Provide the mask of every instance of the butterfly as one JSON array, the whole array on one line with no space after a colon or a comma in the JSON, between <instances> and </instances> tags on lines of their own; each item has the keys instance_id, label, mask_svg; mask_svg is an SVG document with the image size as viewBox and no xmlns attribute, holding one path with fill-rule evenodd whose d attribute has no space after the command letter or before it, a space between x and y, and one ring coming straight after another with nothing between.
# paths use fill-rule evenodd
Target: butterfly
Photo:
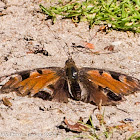
<instances>
[{"instance_id":1,"label":"butterfly","mask_svg":"<svg viewBox=\"0 0 140 140\"><path fill-rule=\"evenodd\" d=\"M30 97L37 97L41 98L45 100L51 100L61 102L68 102L68 97L74 100L81 101L94 104L98 106L101 105L115 105L119 103L125 99L123 96L128 95L140 90L140 80L127 75L115 72L102 69L91 68L85 67L81 68L77 68L77 66L71 56L65 63L65 68L55 67L51 67L41 68L14 73L10 75L0 77L0 81L1 85L0 93L4 93L14 91L20 96L24 96L28 95Z\"/></svg>"}]
</instances>

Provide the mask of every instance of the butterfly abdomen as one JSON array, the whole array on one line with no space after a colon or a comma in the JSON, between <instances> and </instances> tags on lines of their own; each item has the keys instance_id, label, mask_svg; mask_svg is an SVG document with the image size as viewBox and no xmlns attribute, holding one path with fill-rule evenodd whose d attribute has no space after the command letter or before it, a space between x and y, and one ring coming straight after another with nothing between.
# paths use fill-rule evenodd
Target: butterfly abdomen
<instances>
[{"instance_id":1,"label":"butterfly abdomen","mask_svg":"<svg viewBox=\"0 0 140 140\"><path fill-rule=\"evenodd\" d=\"M78 82L76 81L74 82L72 82L70 86L71 87L70 91L71 90L72 95L75 100L80 100L81 98L81 90Z\"/></svg>"}]
</instances>

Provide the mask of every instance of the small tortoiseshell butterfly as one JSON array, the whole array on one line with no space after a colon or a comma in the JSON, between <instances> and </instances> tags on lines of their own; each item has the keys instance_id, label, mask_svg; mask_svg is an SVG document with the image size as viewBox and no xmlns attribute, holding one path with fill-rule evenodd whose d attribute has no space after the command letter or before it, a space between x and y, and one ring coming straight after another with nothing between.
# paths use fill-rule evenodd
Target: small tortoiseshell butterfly
<instances>
[{"instance_id":1,"label":"small tortoiseshell butterfly","mask_svg":"<svg viewBox=\"0 0 140 140\"><path fill-rule=\"evenodd\" d=\"M32 70L24 71L5 76L1 77L0 76L1 87L0 92L3 93L13 91L15 91L18 95L25 96L27 95L31 97L39 97L45 100L54 100L60 102L68 102L68 98L72 98L72 99L89 103L92 103L98 105L115 105L117 104L124 99L124 95L128 95L135 92L136 91L140 90L140 80L137 79L126 75L124 74L118 73L111 71L107 71L102 69L90 68L84 68L78 69L75 64L75 63L71 57L70 56L66 62L65 61L65 66L64 68L54 67L40 68Z\"/></svg>"}]
</instances>

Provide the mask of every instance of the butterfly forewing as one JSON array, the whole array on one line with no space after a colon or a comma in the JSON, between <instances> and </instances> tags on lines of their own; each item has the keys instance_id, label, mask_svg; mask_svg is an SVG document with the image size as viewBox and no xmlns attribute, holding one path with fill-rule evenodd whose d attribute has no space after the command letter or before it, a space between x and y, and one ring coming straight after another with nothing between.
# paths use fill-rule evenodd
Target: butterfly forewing
<instances>
[{"instance_id":1,"label":"butterfly forewing","mask_svg":"<svg viewBox=\"0 0 140 140\"><path fill-rule=\"evenodd\" d=\"M64 70L60 68L54 67L52 68L45 68L28 71L25 71L17 73L7 76L4 77L4 76L0 78L0 81L5 81L3 80L9 79L4 83L2 84L1 91L2 92L16 91L18 95L24 96L26 95L33 96L35 95L40 97L41 96L47 96L43 94L49 94L56 100L61 101L61 99L65 101L66 103L68 96L68 92L66 87L67 87L65 75ZM63 97L58 95L59 94L61 95L63 92ZM63 84L64 83L66 84ZM40 94L37 94L38 93Z\"/></svg>"},{"instance_id":2,"label":"butterfly forewing","mask_svg":"<svg viewBox=\"0 0 140 140\"><path fill-rule=\"evenodd\" d=\"M140 90L140 82L139 80L129 76L115 72L102 70L102 69L83 68L82 68L79 73L79 80L83 83L84 83L88 95L86 103L87 102L92 102L98 105L101 103L102 105L106 105L111 104L113 105L118 103L123 100L123 95L128 95L135 92L136 91Z\"/></svg>"}]
</instances>

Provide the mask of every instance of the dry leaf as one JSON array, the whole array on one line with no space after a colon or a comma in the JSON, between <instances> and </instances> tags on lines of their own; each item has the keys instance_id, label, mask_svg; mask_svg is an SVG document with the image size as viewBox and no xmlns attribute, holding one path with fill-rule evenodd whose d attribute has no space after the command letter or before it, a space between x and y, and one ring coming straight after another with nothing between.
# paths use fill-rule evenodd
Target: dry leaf
<instances>
[{"instance_id":1,"label":"dry leaf","mask_svg":"<svg viewBox=\"0 0 140 140\"><path fill-rule=\"evenodd\" d=\"M93 44L85 42L85 46L84 44L85 48L91 49L94 49L95 48Z\"/></svg>"},{"instance_id":2,"label":"dry leaf","mask_svg":"<svg viewBox=\"0 0 140 140\"><path fill-rule=\"evenodd\" d=\"M112 45L110 45L106 47L105 46L104 50L113 51L114 51L114 46Z\"/></svg>"},{"instance_id":3,"label":"dry leaf","mask_svg":"<svg viewBox=\"0 0 140 140\"><path fill-rule=\"evenodd\" d=\"M135 105L139 105L140 103L140 102L135 102L134 106Z\"/></svg>"},{"instance_id":4,"label":"dry leaf","mask_svg":"<svg viewBox=\"0 0 140 140\"><path fill-rule=\"evenodd\" d=\"M104 121L104 116L101 114L96 114L96 118L97 118L100 124L100 125L105 124L107 123Z\"/></svg>"},{"instance_id":5,"label":"dry leaf","mask_svg":"<svg viewBox=\"0 0 140 140\"><path fill-rule=\"evenodd\" d=\"M79 132L86 131L89 129L87 126L83 124L79 121L73 125L69 124L68 120L65 118L64 121L64 123L67 125L68 129L71 129L69 130Z\"/></svg>"},{"instance_id":6,"label":"dry leaf","mask_svg":"<svg viewBox=\"0 0 140 140\"><path fill-rule=\"evenodd\" d=\"M12 106L12 104L9 100L8 98L4 97L2 99L4 105L10 107Z\"/></svg>"},{"instance_id":7,"label":"dry leaf","mask_svg":"<svg viewBox=\"0 0 140 140\"><path fill-rule=\"evenodd\" d=\"M99 33L99 31L106 32L107 26L103 25L104 26L100 26L98 30Z\"/></svg>"},{"instance_id":8,"label":"dry leaf","mask_svg":"<svg viewBox=\"0 0 140 140\"><path fill-rule=\"evenodd\" d=\"M121 125L112 126L110 127L108 126L107 128L108 132L112 131L112 129L114 129L115 127L115 129L123 131L123 130L128 131L133 131L133 125L132 127L131 123L125 123Z\"/></svg>"}]
</instances>

